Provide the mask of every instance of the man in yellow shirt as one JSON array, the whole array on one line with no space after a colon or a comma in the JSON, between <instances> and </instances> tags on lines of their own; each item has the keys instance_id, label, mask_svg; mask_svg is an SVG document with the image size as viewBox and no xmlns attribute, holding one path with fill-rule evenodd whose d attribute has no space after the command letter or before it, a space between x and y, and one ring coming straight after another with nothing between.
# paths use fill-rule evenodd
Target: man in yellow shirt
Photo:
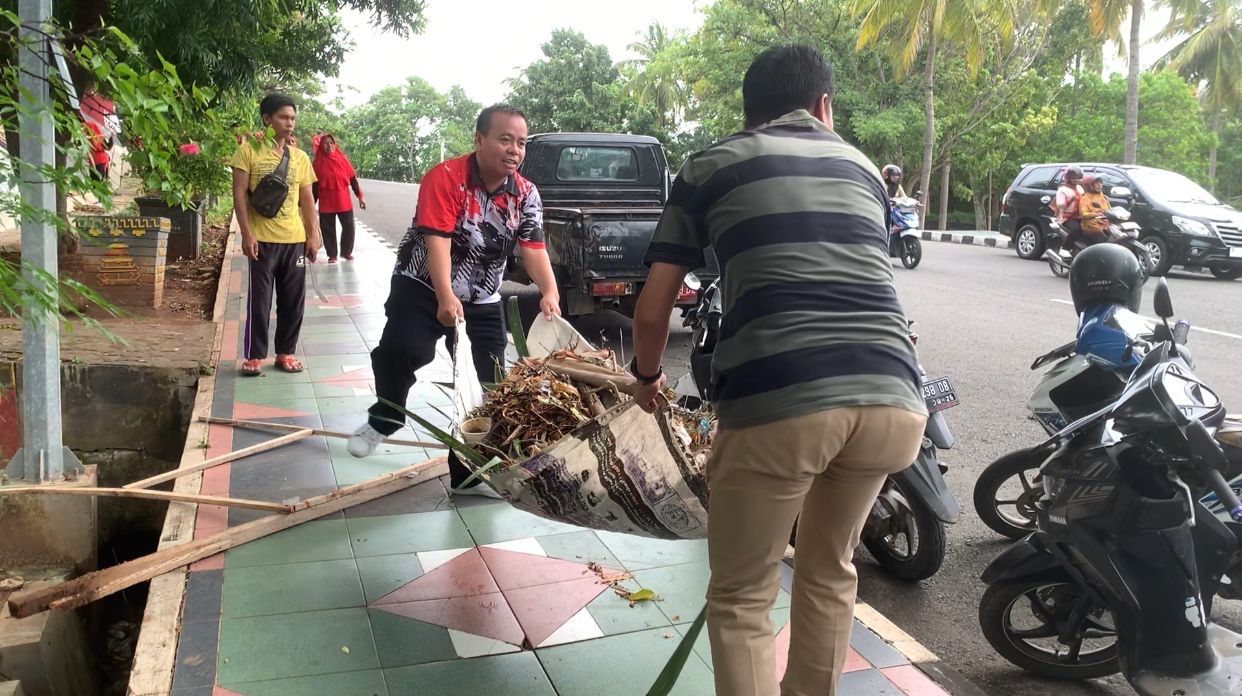
<instances>
[{"instance_id":1,"label":"man in yellow shirt","mask_svg":"<svg viewBox=\"0 0 1242 696\"><path fill-rule=\"evenodd\" d=\"M260 362L267 357L269 334L268 320L275 291L277 315L275 367L286 372L300 372L305 368L294 356L303 318L305 299L305 262L313 263L320 248L320 239L312 188L316 179L308 155L293 145L293 133L297 118L297 107L287 95L272 93L260 102L260 113L264 126L275 130L274 140L260 143L243 142L232 156L234 211L241 232L243 253L249 258L249 300L244 332L245 359L241 374L251 376L261 374ZM287 174L288 192L275 217L267 217L250 204L250 195L264 177L277 170L286 152L288 156Z\"/></svg>"}]
</instances>

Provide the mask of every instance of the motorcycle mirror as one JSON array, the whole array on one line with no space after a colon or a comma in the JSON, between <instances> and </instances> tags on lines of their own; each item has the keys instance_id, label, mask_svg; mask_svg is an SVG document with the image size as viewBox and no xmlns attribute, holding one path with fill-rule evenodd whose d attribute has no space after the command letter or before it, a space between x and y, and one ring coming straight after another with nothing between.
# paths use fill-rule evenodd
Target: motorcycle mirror
<instances>
[{"instance_id":1,"label":"motorcycle mirror","mask_svg":"<svg viewBox=\"0 0 1242 696\"><path fill-rule=\"evenodd\" d=\"M1128 187L1122 186L1115 186L1110 189L1110 194L1112 197L1123 198L1130 198L1132 195L1132 191Z\"/></svg>"},{"instance_id":2,"label":"motorcycle mirror","mask_svg":"<svg viewBox=\"0 0 1242 696\"><path fill-rule=\"evenodd\" d=\"M1174 312L1171 301L1167 280L1162 277L1157 280L1157 285L1154 296L1154 310L1159 317L1166 320L1174 316Z\"/></svg>"}]
</instances>

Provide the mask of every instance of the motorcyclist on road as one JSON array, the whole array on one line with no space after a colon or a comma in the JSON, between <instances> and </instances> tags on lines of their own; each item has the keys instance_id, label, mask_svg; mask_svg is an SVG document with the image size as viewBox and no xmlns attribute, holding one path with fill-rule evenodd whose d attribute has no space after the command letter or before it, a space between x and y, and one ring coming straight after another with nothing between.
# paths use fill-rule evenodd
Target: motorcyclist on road
<instances>
[{"instance_id":1,"label":"motorcyclist on road","mask_svg":"<svg viewBox=\"0 0 1242 696\"><path fill-rule=\"evenodd\" d=\"M1058 189L1052 207L1055 216L1058 222L1067 233L1065 248L1071 251L1080 240L1082 233L1079 217L1079 207L1080 187L1083 177L1083 170L1077 166L1069 166L1064 173L1062 184Z\"/></svg>"},{"instance_id":2,"label":"motorcyclist on road","mask_svg":"<svg viewBox=\"0 0 1242 696\"><path fill-rule=\"evenodd\" d=\"M904 197L908 196L907 195L901 183L902 176L902 172L901 168L894 164L888 164L882 170L882 174L886 187L888 195L890 199Z\"/></svg>"},{"instance_id":3,"label":"motorcyclist on road","mask_svg":"<svg viewBox=\"0 0 1242 696\"><path fill-rule=\"evenodd\" d=\"M1079 198L1078 208L1083 244L1089 245L1109 240L1110 221L1106 217L1104 213L1112 208L1109 199L1103 192L1103 180L1097 175L1088 175L1083 180L1084 191Z\"/></svg>"}]
</instances>

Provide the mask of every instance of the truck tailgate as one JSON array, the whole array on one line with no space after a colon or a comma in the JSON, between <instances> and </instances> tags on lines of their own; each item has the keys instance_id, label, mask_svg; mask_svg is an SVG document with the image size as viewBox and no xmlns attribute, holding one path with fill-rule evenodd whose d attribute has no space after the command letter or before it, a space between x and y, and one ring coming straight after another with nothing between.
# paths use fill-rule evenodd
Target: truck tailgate
<instances>
[{"instance_id":1,"label":"truck tailgate","mask_svg":"<svg viewBox=\"0 0 1242 696\"><path fill-rule=\"evenodd\" d=\"M658 221L658 213L649 219L621 218L599 215L592 215L588 224L588 235L586 248L587 260L586 268L598 277L611 278L645 278L647 271L643 261Z\"/></svg>"}]
</instances>

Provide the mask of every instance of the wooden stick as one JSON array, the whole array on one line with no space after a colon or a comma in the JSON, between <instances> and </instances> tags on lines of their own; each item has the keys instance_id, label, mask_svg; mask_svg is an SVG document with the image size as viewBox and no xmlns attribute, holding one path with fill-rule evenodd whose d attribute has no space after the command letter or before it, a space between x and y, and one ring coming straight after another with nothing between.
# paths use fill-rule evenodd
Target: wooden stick
<instances>
[{"instance_id":1,"label":"wooden stick","mask_svg":"<svg viewBox=\"0 0 1242 696\"><path fill-rule=\"evenodd\" d=\"M373 479L303 501L295 512L285 515L267 516L208 537L164 549L143 557L85 575L51 587L11 597L8 602L11 615L17 618L24 618L50 609L65 610L75 609L170 571L237 546L330 514L409 488L423 480L417 475L447 462L443 456L428 461L402 468Z\"/></svg>"},{"instance_id":2,"label":"wooden stick","mask_svg":"<svg viewBox=\"0 0 1242 696\"><path fill-rule=\"evenodd\" d=\"M549 358L545 363L549 369L570 379L594 386L613 386L623 393L632 394L636 385L636 379L631 375L614 371L609 369L582 362L563 359Z\"/></svg>"},{"instance_id":3,"label":"wooden stick","mask_svg":"<svg viewBox=\"0 0 1242 696\"><path fill-rule=\"evenodd\" d=\"M220 418L209 416L200 416L199 420L203 422L255 429L264 429L283 432L293 432L301 430L303 426L297 426L257 421ZM419 447L427 449L448 449L445 445L439 442L430 442L416 441L387 438L383 442L390 444L401 446ZM311 428L312 434L345 439L351 438L353 434L315 428Z\"/></svg>"},{"instance_id":4,"label":"wooden stick","mask_svg":"<svg viewBox=\"0 0 1242 696\"><path fill-rule=\"evenodd\" d=\"M207 504L284 513L290 512L291 506L284 504L226 497L198 495L154 490L114 488L54 486L26 486L22 487L0 487L0 496L25 494L91 496L150 499L202 504Z\"/></svg>"},{"instance_id":5,"label":"wooden stick","mask_svg":"<svg viewBox=\"0 0 1242 696\"><path fill-rule=\"evenodd\" d=\"M123 486L124 489L132 490L149 488L154 485L167 481L172 480L245 457L264 452L310 437L315 433L309 428L304 428L297 431L220 456L202 462L188 467L180 468Z\"/></svg>"}]
</instances>

